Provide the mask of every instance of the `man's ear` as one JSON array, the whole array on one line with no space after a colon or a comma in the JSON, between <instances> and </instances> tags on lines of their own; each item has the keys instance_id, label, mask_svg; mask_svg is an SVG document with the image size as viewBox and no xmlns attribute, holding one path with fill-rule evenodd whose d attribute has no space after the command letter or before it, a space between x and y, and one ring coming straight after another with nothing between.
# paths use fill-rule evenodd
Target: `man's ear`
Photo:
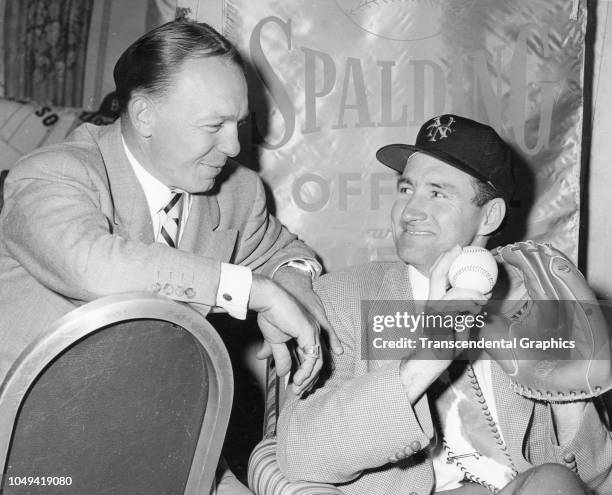
<instances>
[{"instance_id":1,"label":"man's ear","mask_svg":"<svg viewBox=\"0 0 612 495\"><path fill-rule=\"evenodd\" d=\"M142 137L147 138L152 135L152 127L155 116L151 99L145 95L137 93L138 94L133 95L128 104L128 112L131 124L134 128Z\"/></svg>"},{"instance_id":2,"label":"man's ear","mask_svg":"<svg viewBox=\"0 0 612 495\"><path fill-rule=\"evenodd\" d=\"M498 229L502 222L506 214L506 202L501 198L494 198L483 205L483 213L477 235L486 236L490 235Z\"/></svg>"}]
</instances>

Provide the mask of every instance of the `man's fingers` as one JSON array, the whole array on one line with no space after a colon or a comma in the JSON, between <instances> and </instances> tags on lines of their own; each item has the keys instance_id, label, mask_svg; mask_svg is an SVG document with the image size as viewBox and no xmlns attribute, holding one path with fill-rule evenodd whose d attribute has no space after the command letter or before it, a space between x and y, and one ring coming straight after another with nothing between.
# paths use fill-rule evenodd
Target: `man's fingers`
<instances>
[{"instance_id":1,"label":"man's fingers","mask_svg":"<svg viewBox=\"0 0 612 495\"><path fill-rule=\"evenodd\" d=\"M316 365L321 362L320 346L310 346L318 349L318 353L316 356L311 354L305 354L302 348L298 348L298 353L300 365L293 377L293 381L296 385L300 386L303 382L309 378L315 369Z\"/></svg>"},{"instance_id":2,"label":"man's fingers","mask_svg":"<svg viewBox=\"0 0 612 495\"><path fill-rule=\"evenodd\" d=\"M340 340L334 330L326 315L322 303L317 311L313 311L313 315L316 319L321 328L326 331L329 339L330 346L335 354L339 355L343 353L343 349L342 344Z\"/></svg>"},{"instance_id":3,"label":"man's fingers","mask_svg":"<svg viewBox=\"0 0 612 495\"><path fill-rule=\"evenodd\" d=\"M476 290L465 288L456 287L452 288L448 291L446 299L459 300L470 300L482 302L484 305L490 299L491 293L484 294Z\"/></svg>"},{"instance_id":4,"label":"man's fingers","mask_svg":"<svg viewBox=\"0 0 612 495\"><path fill-rule=\"evenodd\" d=\"M296 386L300 386L310 377L316 363L317 359L309 358L302 361L298 369L293 376L293 382Z\"/></svg>"},{"instance_id":5,"label":"man's fingers","mask_svg":"<svg viewBox=\"0 0 612 495\"><path fill-rule=\"evenodd\" d=\"M286 344L271 343L270 345L274 359L275 366L276 372L278 376L283 376L287 374L291 369L292 362L290 353Z\"/></svg>"},{"instance_id":6,"label":"man's fingers","mask_svg":"<svg viewBox=\"0 0 612 495\"><path fill-rule=\"evenodd\" d=\"M484 305L486 305L491 296L490 293L486 295L472 289L456 288L451 288L442 299L429 301L428 307L430 311L443 313L450 312L460 312L467 311L473 313L479 313Z\"/></svg>"},{"instance_id":7,"label":"man's fingers","mask_svg":"<svg viewBox=\"0 0 612 495\"><path fill-rule=\"evenodd\" d=\"M306 291L300 301L322 329L328 334L330 346L335 354L343 354L343 349L342 345L326 315L323 303L321 301L318 295L311 289L310 291Z\"/></svg>"},{"instance_id":8,"label":"man's fingers","mask_svg":"<svg viewBox=\"0 0 612 495\"><path fill-rule=\"evenodd\" d=\"M301 394L310 389L314 385L322 366L322 359L320 358L305 358L302 362L299 369L296 372L293 377L293 390L295 394Z\"/></svg>"},{"instance_id":9,"label":"man's fingers","mask_svg":"<svg viewBox=\"0 0 612 495\"><path fill-rule=\"evenodd\" d=\"M330 344L334 354L339 355L343 354L343 349L342 344L340 340L335 332L331 326L327 327L326 328Z\"/></svg>"},{"instance_id":10,"label":"man's fingers","mask_svg":"<svg viewBox=\"0 0 612 495\"><path fill-rule=\"evenodd\" d=\"M256 358L262 360L269 358L272 354L272 349L270 345L267 341L263 341L263 342L260 348L257 352L256 354Z\"/></svg>"},{"instance_id":11,"label":"man's fingers","mask_svg":"<svg viewBox=\"0 0 612 495\"><path fill-rule=\"evenodd\" d=\"M429 299L432 300L442 298L446 292L448 285L448 272L452 263L461 252L461 247L457 245L439 256L432 267L430 275L430 280Z\"/></svg>"}]
</instances>

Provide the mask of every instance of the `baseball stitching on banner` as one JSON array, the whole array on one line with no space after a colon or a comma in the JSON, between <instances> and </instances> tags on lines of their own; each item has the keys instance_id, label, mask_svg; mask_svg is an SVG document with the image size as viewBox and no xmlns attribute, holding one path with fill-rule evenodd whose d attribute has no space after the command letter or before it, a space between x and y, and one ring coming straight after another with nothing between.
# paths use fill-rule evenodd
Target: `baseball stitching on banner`
<instances>
[{"instance_id":1,"label":"baseball stitching on banner","mask_svg":"<svg viewBox=\"0 0 612 495\"><path fill-rule=\"evenodd\" d=\"M432 7L440 7L440 0L364 0L355 2L356 5L351 9L344 12L349 15L354 15L368 9L373 7L377 7L381 4L400 3L417 3L426 4Z\"/></svg>"},{"instance_id":2,"label":"baseball stitching on banner","mask_svg":"<svg viewBox=\"0 0 612 495\"><path fill-rule=\"evenodd\" d=\"M448 15L458 17L466 15L477 0L335 0L336 5L350 21L365 31L379 37L397 41L416 41L430 38L439 35L440 24L435 20Z\"/></svg>"}]
</instances>

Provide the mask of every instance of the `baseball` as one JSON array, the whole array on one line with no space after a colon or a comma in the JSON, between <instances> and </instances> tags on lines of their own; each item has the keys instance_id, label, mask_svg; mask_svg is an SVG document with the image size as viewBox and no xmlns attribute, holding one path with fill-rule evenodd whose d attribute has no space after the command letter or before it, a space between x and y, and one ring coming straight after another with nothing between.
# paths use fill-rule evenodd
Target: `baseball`
<instances>
[{"instance_id":1,"label":"baseball","mask_svg":"<svg viewBox=\"0 0 612 495\"><path fill-rule=\"evenodd\" d=\"M498 272L497 264L492 254L485 248L474 246L466 246L452 264L449 270L448 275L449 280L452 287L464 288L475 290L484 294L490 292L496 283Z\"/></svg>"}]
</instances>

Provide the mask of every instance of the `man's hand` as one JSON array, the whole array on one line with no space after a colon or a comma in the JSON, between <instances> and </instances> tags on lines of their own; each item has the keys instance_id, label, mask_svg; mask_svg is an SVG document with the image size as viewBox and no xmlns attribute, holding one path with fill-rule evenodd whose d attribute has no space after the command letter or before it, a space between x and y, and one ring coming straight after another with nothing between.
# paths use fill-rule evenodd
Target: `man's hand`
<instances>
[{"instance_id":1,"label":"man's hand","mask_svg":"<svg viewBox=\"0 0 612 495\"><path fill-rule=\"evenodd\" d=\"M458 288L449 288L448 272L452 263L461 252L461 248L457 246L440 255L432 267L430 274L430 284L427 304L425 310L425 314L456 314L466 312L477 315L490 297L473 290ZM427 350L419 350L420 356L414 354L401 361L399 371L400 377L404 390L413 405L430 386L448 367L459 354L456 350ZM443 328L430 333L429 337L439 339L466 340L469 336L469 329L459 333L452 329ZM427 328L422 334L427 337Z\"/></svg>"},{"instance_id":2,"label":"man's hand","mask_svg":"<svg viewBox=\"0 0 612 495\"><path fill-rule=\"evenodd\" d=\"M317 294L313 291L312 282L310 275L294 268L285 266L278 269L274 276L274 281L278 282L281 286L297 299L316 320L322 329L327 332L329 339L330 346L335 354L343 354L343 348L341 343L327 317L322 303Z\"/></svg>"},{"instance_id":3,"label":"man's hand","mask_svg":"<svg viewBox=\"0 0 612 495\"><path fill-rule=\"evenodd\" d=\"M426 314L450 315L455 316L468 313L475 315L481 312L482 308L491 296L490 292L486 295L474 290L462 288L449 288L448 273L451 265L461 252L459 245L455 247L441 254L432 267L430 274L430 286L427 304L425 310ZM443 328L434 333L430 333L430 338L440 338L444 340L467 340L469 336L469 327L459 332L453 329ZM452 360L456 358L460 352L453 349L451 353L444 350L435 356L440 360L446 361L448 366Z\"/></svg>"},{"instance_id":4,"label":"man's hand","mask_svg":"<svg viewBox=\"0 0 612 495\"><path fill-rule=\"evenodd\" d=\"M291 369L292 360L286 342L292 338L296 338L301 361L300 365L293 377L293 393L299 394L308 389L314 382L322 368L322 357L320 352L316 356L305 354L304 349L320 345L318 325L302 306L294 297L272 280L260 275L254 274L248 308L258 312L258 325L274 358L278 376L285 376ZM262 357L261 351L257 357Z\"/></svg>"},{"instance_id":5,"label":"man's hand","mask_svg":"<svg viewBox=\"0 0 612 495\"><path fill-rule=\"evenodd\" d=\"M451 249L441 254L432 267L430 274L430 283L427 308L429 312L443 313L444 312L468 312L472 314L478 314L491 296L491 293L485 295L475 290L460 288L449 288L448 273L451 265L461 252L461 247L457 245Z\"/></svg>"}]
</instances>

